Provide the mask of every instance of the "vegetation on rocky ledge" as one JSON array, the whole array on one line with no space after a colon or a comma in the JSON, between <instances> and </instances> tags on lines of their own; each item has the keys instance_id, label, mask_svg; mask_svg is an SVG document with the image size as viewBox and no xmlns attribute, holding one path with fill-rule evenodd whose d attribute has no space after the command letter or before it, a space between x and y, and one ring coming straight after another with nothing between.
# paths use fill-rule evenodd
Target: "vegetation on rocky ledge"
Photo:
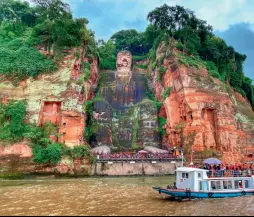
<instances>
[{"instance_id":1,"label":"vegetation on rocky ledge","mask_svg":"<svg viewBox=\"0 0 254 217\"><path fill-rule=\"evenodd\" d=\"M82 46L86 49L87 57L94 57L96 52L96 45L93 32L85 27L88 23L87 19L83 18L73 19L72 15L70 11L69 5L60 0L33 0L34 6L30 6L28 2L13 0L0 0L0 74L6 76L15 82L30 77L35 77L41 73L47 72L48 73L55 71L57 68L56 64L64 56L66 51L74 47ZM39 52L37 48L44 50L44 52L49 54L49 58Z\"/></svg>"},{"instance_id":2,"label":"vegetation on rocky ledge","mask_svg":"<svg viewBox=\"0 0 254 217\"><path fill-rule=\"evenodd\" d=\"M249 78L244 76L243 69L243 63L246 58L246 56L235 51L233 47L227 45L224 40L214 35L212 31L212 27L205 21L198 19L195 15L193 11L184 8L180 6L169 6L165 4L164 5L155 9L148 14L147 18L155 28L160 30L161 32L157 39L153 45L153 48L150 53L150 58L153 59L156 55L155 53L159 44L158 41L165 41L166 36L173 38L178 42L177 47L182 53L179 59L182 63L198 67L203 66L207 67L211 75L221 80L230 84L234 89L242 94L242 95L247 97L253 108L254 106L254 88L252 84L252 80Z\"/></svg>"},{"instance_id":3,"label":"vegetation on rocky ledge","mask_svg":"<svg viewBox=\"0 0 254 217\"><path fill-rule=\"evenodd\" d=\"M39 127L34 124L25 123L26 111L26 107L25 102L21 101L12 101L7 104L0 103L0 142L3 144L12 144L16 142L19 142L25 139L29 141L29 145L33 148L33 161L40 164L47 164L54 165L60 162L63 156L67 156L74 159L77 158L86 158L88 157L92 159L92 155L90 153L89 146L79 146L72 149L67 147L63 144L57 143L53 143L49 138L51 135L58 136L57 132L57 127L50 122L45 123L43 127Z\"/></svg>"}]
</instances>

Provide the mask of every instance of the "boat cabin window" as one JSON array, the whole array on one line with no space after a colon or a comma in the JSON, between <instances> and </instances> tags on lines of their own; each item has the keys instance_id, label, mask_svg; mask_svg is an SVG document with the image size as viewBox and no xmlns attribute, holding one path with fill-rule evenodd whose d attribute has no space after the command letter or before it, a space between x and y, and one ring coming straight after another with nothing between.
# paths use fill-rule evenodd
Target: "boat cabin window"
<instances>
[{"instance_id":1,"label":"boat cabin window","mask_svg":"<svg viewBox=\"0 0 254 217\"><path fill-rule=\"evenodd\" d=\"M188 179L188 173L182 173L182 178L184 178Z\"/></svg>"},{"instance_id":2,"label":"boat cabin window","mask_svg":"<svg viewBox=\"0 0 254 217\"><path fill-rule=\"evenodd\" d=\"M245 188L249 188L249 180L244 180L245 186Z\"/></svg>"},{"instance_id":3,"label":"boat cabin window","mask_svg":"<svg viewBox=\"0 0 254 217\"><path fill-rule=\"evenodd\" d=\"M198 178L201 178L201 173L198 173Z\"/></svg>"},{"instance_id":4,"label":"boat cabin window","mask_svg":"<svg viewBox=\"0 0 254 217\"><path fill-rule=\"evenodd\" d=\"M226 181L228 180L224 181L223 182L223 189L232 189L232 181Z\"/></svg>"},{"instance_id":5,"label":"boat cabin window","mask_svg":"<svg viewBox=\"0 0 254 217\"><path fill-rule=\"evenodd\" d=\"M204 191L208 190L208 182L206 181L199 181L199 190L204 190Z\"/></svg>"},{"instance_id":6,"label":"boat cabin window","mask_svg":"<svg viewBox=\"0 0 254 217\"><path fill-rule=\"evenodd\" d=\"M235 179L234 184L235 189L243 188L243 185L242 180L236 180Z\"/></svg>"},{"instance_id":7,"label":"boat cabin window","mask_svg":"<svg viewBox=\"0 0 254 217\"><path fill-rule=\"evenodd\" d=\"M221 185L220 181L211 181L211 186L212 190L220 190L221 189Z\"/></svg>"}]
</instances>

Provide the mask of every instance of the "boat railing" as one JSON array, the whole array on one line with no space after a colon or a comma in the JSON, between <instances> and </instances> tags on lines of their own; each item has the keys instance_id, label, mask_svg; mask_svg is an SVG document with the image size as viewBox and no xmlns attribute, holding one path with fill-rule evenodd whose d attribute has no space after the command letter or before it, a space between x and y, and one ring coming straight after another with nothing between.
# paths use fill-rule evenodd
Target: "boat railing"
<instances>
[{"instance_id":1,"label":"boat railing","mask_svg":"<svg viewBox=\"0 0 254 217\"><path fill-rule=\"evenodd\" d=\"M215 177L252 177L250 176L254 175L254 170L252 169L245 169L243 170L210 170L208 173L208 177L212 178Z\"/></svg>"}]
</instances>

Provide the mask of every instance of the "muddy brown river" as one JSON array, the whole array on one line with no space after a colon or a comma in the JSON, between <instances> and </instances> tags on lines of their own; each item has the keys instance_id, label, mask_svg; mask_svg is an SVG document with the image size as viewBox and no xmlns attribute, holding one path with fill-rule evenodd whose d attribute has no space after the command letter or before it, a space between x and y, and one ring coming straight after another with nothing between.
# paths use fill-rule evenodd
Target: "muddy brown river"
<instances>
[{"instance_id":1,"label":"muddy brown river","mask_svg":"<svg viewBox=\"0 0 254 217\"><path fill-rule=\"evenodd\" d=\"M224 216L228 215L235 216L241 215L248 216L254 216L254 196L224 199L207 199L182 202L171 201L165 196L160 195L151 189L152 186L166 186L174 182L174 175L167 177L155 177L121 178L98 178L76 179L31 180L13 181L0 181L0 216L9 215L30 215L44 215L48 216L65 215L63 216L71 215L96 216L94 215L108 216L143 215L150 216L155 215L170 216L181 215L179 216L211 215Z\"/></svg>"}]
</instances>

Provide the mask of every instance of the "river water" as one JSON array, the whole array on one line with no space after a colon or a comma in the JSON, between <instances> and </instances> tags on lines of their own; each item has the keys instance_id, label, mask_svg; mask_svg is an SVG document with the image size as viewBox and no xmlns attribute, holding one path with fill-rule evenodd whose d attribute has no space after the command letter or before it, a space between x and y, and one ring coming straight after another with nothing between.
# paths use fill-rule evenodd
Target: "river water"
<instances>
[{"instance_id":1,"label":"river water","mask_svg":"<svg viewBox=\"0 0 254 217\"><path fill-rule=\"evenodd\" d=\"M109 178L66 179L7 181L0 181L0 215L43 215L50 216L61 215L68 216L80 215L89 216L102 215L106 216L143 215L150 216L154 215L173 216L177 215L184 216L205 215L236 216L241 215L250 216L254 216L254 196L250 196L237 198L219 199L207 199L182 202L170 201L166 196L160 195L151 188L153 186L166 186L174 182L174 176L167 177Z\"/></svg>"}]
</instances>

